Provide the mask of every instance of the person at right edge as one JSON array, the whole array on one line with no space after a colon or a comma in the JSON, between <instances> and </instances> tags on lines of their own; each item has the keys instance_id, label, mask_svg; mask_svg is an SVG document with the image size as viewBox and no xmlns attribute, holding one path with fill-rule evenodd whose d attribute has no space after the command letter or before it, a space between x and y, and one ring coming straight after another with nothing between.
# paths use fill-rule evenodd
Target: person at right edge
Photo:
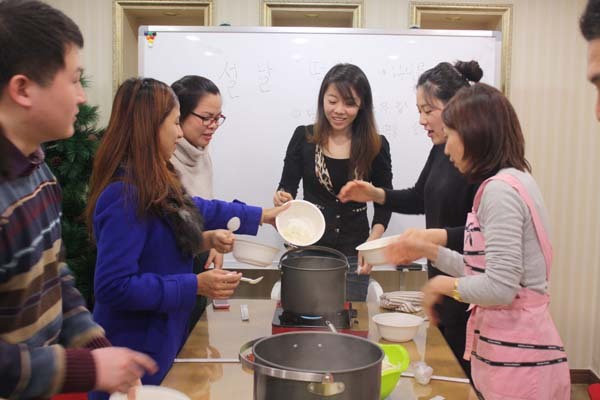
<instances>
[{"instance_id":1,"label":"person at right edge","mask_svg":"<svg viewBox=\"0 0 600 400\"><path fill-rule=\"evenodd\" d=\"M469 86L469 82L478 82L484 74L476 61L465 62L459 61L453 65L447 62L443 62L424 72L418 79L416 97L420 123L433 143L426 163L414 187L400 190L393 190L376 187L365 181L351 181L340 190L339 197L341 201L372 201L394 212L406 214L426 214L426 228L443 228L426 232L432 241L462 253L464 236L464 222L472 204L478 185L469 183L452 164L444 153L445 137L441 115L446 104L461 88ZM443 301L437 305L437 311L440 318L439 329L466 373L470 378L470 363L462 358L465 348L466 328L468 316L467 305L445 296ZM444 273L428 262L428 279ZM368 273L371 269L362 271Z\"/></svg>"}]
</instances>

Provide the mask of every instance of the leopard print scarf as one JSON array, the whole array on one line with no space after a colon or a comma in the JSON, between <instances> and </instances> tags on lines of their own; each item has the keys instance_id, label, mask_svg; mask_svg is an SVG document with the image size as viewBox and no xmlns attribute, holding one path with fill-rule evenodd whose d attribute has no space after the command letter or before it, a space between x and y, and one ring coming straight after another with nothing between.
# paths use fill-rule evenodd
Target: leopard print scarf
<instances>
[{"instance_id":1,"label":"leopard print scarf","mask_svg":"<svg viewBox=\"0 0 600 400\"><path fill-rule=\"evenodd\" d=\"M328 170L326 165L324 153L321 145L317 143L315 146L315 173L318 180L322 186L326 188L326 190L334 196L337 196L334 190L332 181ZM361 179L356 168L354 169L353 179Z\"/></svg>"}]
</instances>

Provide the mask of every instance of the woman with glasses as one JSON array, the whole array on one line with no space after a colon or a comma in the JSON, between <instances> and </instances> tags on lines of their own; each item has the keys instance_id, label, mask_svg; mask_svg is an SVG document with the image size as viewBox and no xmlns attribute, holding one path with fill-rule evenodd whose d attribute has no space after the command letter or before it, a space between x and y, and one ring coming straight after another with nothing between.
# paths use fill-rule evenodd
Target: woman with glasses
<instances>
[{"instance_id":1,"label":"woman with glasses","mask_svg":"<svg viewBox=\"0 0 600 400\"><path fill-rule=\"evenodd\" d=\"M392 213L376 203L373 220L370 228L367 213L367 205L363 202L342 203L337 197L339 191L349 180L360 179L373 182L377 187L392 188L391 156L388 142L385 137L377 133L374 115L371 87L365 74L358 66L350 64L337 64L328 71L322 82L318 97L316 122L311 125L297 127L288 145L281 179L273 199L275 205L280 205L296 197L300 180L302 180L304 199L313 203L323 212L326 223L325 233L317 244L337 249L349 257L352 264L365 267L360 257L353 263L357 255L355 247L364 242L382 237Z\"/></svg>"},{"instance_id":2,"label":"woman with glasses","mask_svg":"<svg viewBox=\"0 0 600 400\"><path fill-rule=\"evenodd\" d=\"M187 75L173 83L171 87L177 96L180 106L180 120L183 137L176 145L171 161L177 172L186 191L192 196L197 196L207 199L213 199L213 168L208 146L217 130L224 122L226 117L222 113L222 101L219 89L211 80L201 76ZM212 265L216 268L223 268L223 254L213 248L195 257L194 262L194 273L202 273ZM189 330L193 328L206 308L207 300L203 295L196 299L196 304L190 318Z\"/></svg>"},{"instance_id":3,"label":"woman with glasses","mask_svg":"<svg viewBox=\"0 0 600 400\"><path fill-rule=\"evenodd\" d=\"M169 86L153 79L131 78L124 82L116 93L108 126L95 158L86 217L98 249L94 281L95 306L94 319L105 329L107 338L115 345L132 348L147 354L158 363L158 373L142 378L143 384L159 384L169 370L176 355L187 337L189 318L198 295L220 298L228 298L238 286L241 274L214 269L202 274L193 274L193 258L208 248L214 247L223 252L231 251L233 241L231 232L223 230L203 232L203 228L212 229L224 228L233 216L240 218L239 234L256 234L260 223L274 224L275 217L283 208L267 209L188 196L170 161L177 143L183 136L179 121L179 104L176 96ZM94 395L99 399L108 395Z\"/></svg>"},{"instance_id":4,"label":"woman with glasses","mask_svg":"<svg viewBox=\"0 0 600 400\"><path fill-rule=\"evenodd\" d=\"M181 128L183 132L183 139L177 143L175 151L171 160L178 173L185 188L191 195L209 199L213 199L213 180L212 163L208 147L219 126L225 122L225 117L222 113L222 101L219 89L211 80L200 76L188 75L170 85L179 99ZM222 258L217 264L222 265Z\"/></svg>"}]
</instances>

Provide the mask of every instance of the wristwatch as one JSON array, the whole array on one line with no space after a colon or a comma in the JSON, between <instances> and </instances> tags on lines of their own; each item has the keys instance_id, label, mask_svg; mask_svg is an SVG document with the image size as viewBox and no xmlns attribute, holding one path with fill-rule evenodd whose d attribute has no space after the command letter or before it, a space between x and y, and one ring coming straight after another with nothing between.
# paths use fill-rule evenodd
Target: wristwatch
<instances>
[{"instance_id":1,"label":"wristwatch","mask_svg":"<svg viewBox=\"0 0 600 400\"><path fill-rule=\"evenodd\" d=\"M458 291L458 284L459 280L455 278L454 283L454 287L451 294L451 297L455 300L459 302L462 302L462 299L459 292Z\"/></svg>"}]
</instances>

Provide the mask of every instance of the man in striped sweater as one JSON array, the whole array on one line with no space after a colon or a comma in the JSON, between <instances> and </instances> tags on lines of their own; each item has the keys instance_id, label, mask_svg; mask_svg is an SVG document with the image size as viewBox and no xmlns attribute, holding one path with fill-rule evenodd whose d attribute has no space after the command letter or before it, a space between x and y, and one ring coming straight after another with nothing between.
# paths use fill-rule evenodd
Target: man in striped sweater
<instances>
[{"instance_id":1,"label":"man in striped sweater","mask_svg":"<svg viewBox=\"0 0 600 400\"><path fill-rule=\"evenodd\" d=\"M60 392L86 391L96 389L112 392L117 390L126 391L147 371L154 372L156 364L145 355L123 348L111 347L101 327L94 323L81 295L75 288L72 274L62 260L61 218L61 193L57 181L44 162L44 155L40 147L43 142L71 137L74 131L73 127L79 104L86 100L80 81L81 68L79 52L83 45L82 35L75 23L59 11L39 1L17 0L0 0L0 144L2 163L0 171L0 398L46 398Z\"/></svg>"}]
</instances>

